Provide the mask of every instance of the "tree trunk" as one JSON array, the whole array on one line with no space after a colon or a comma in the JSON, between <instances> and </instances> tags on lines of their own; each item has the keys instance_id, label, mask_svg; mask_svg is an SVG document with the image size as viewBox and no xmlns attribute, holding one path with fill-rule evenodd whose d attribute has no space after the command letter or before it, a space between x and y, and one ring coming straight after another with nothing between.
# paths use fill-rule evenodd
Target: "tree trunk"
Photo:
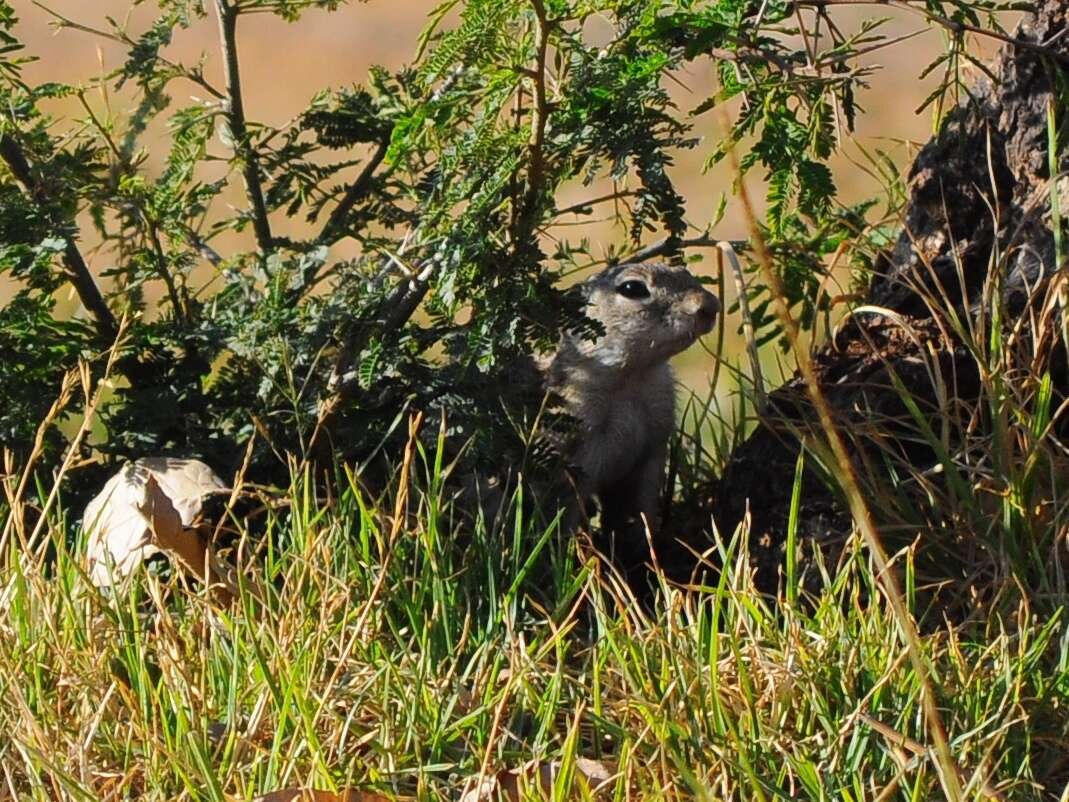
<instances>
[{"instance_id":1,"label":"tree trunk","mask_svg":"<svg viewBox=\"0 0 1069 802\"><path fill-rule=\"evenodd\" d=\"M1011 325L1050 282L1056 264L1051 224L1047 111L1053 103L1062 140L1069 129L1064 91L1069 43L1066 27L1069 0L1047 0L1021 26L1015 36L1046 47L1051 55L1019 46L1006 46L992 69L997 80L974 87L972 99L949 114L939 133L921 150L910 172L910 196L897 245L879 266L863 303L885 309L888 313L856 312L814 357L819 379L863 476L876 475L893 484L888 458L902 460L918 471L938 465L936 453L917 433L919 423L903 399L914 398L923 416L934 423L974 408L982 390L981 371L961 330L980 325L993 306L984 292L1000 293ZM706 490L702 511L707 534L710 515L722 535L729 536L746 515L750 515L750 551L760 587L774 589L780 569L801 440L822 436L798 376L770 395L768 413L753 434L732 455L720 480ZM849 535L851 519L831 482L823 480L809 456L802 489L797 537L826 544ZM1031 342L1052 332L1028 331ZM955 314L963 327L955 330Z\"/></svg>"}]
</instances>

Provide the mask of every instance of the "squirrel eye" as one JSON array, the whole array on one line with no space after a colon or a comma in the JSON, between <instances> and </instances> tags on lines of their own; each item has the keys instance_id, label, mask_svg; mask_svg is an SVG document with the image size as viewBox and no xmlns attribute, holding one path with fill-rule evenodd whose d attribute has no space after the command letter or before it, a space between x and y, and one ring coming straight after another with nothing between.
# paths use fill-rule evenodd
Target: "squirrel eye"
<instances>
[{"instance_id":1,"label":"squirrel eye","mask_svg":"<svg viewBox=\"0 0 1069 802\"><path fill-rule=\"evenodd\" d=\"M630 280L620 283L616 288L617 292L624 297L631 299L642 299L650 297L650 292L646 284L638 280Z\"/></svg>"}]
</instances>

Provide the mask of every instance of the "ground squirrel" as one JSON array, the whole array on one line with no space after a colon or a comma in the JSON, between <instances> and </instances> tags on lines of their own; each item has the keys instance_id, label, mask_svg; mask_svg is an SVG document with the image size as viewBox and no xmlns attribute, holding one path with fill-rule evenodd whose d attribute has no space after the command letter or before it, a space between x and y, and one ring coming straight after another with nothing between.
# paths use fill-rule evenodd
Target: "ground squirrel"
<instances>
[{"instance_id":1,"label":"ground squirrel","mask_svg":"<svg viewBox=\"0 0 1069 802\"><path fill-rule=\"evenodd\" d=\"M711 330L721 306L716 296L706 290L687 269L659 263L613 265L582 284L586 315L599 323L605 332L594 339L577 334L565 334L557 351L539 361L547 390L562 398L565 410L579 422L578 440L569 461L579 470L578 489L583 498L596 497L601 509L602 529L607 538L599 545L613 550L619 562L629 569L643 562L647 553L643 519L655 531L668 441L674 426L674 377L668 361Z\"/></svg>"}]
</instances>

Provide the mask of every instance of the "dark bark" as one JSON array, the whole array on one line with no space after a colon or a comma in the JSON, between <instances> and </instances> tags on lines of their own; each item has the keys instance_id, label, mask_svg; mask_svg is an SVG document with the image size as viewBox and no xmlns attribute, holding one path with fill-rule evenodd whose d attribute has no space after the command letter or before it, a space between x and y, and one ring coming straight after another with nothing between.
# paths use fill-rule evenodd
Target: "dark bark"
<instances>
[{"instance_id":1,"label":"dark bark","mask_svg":"<svg viewBox=\"0 0 1069 802\"><path fill-rule=\"evenodd\" d=\"M894 385L897 380L933 421L950 406L974 403L981 389L977 365L936 308L953 309L962 319L975 318L983 307L982 294L991 267L1001 270L1001 289L1008 312L1019 314L1028 300L1028 288L1040 287L1055 269L1049 198L1047 107L1062 102L1058 127L1069 130L1063 95L1056 88L1065 83L1069 36L1065 35L1069 0L1049 0L1019 28L1017 37L1047 46L1061 57L1021 47L1004 49L993 69L998 81L975 86L972 100L952 112L940 131L920 152L910 172L910 195L901 235L871 284L865 303L893 311L900 318L870 313L855 315L815 358L818 377L864 476L886 474L888 455L922 468L935 464L934 454L916 438L916 425ZM707 488L696 516L677 525L676 533L697 546L707 537L710 518L727 537L748 513L751 520L750 552L762 588L774 589L781 566L796 466L802 438L820 435L800 377L771 393L767 415L753 435L733 453L719 481ZM803 482L799 537L825 543L846 537L851 529L850 517L830 483L810 469ZM947 389L941 400L925 362L934 365Z\"/></svg>"}]
</instances>

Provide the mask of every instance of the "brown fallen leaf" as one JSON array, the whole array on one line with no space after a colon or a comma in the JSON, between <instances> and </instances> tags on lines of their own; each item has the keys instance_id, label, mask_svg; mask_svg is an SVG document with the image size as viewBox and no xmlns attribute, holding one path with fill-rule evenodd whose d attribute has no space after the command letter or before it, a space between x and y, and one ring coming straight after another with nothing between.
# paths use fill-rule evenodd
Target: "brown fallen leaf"
<instances>
[{"instance_id":1,"label":"brown fallen leaf","mask_svg":"<svg viewBox=\"0 0 1069 802\"><path fill-rule=\"evenodd\" d=\"M477 786L466 789L459 802L521 802L525 789L535 789L546 797L550 795L562 769L562 761L540 761L532 760L517 769L503 770L482 780ZM582 783L591 794L607 789L616 772L600 761L577 757L573 765L575 783Z\"/></svg>"},{"instance_id":2,"label":"brown fallen leaf","mask_svg":"<svg viewBox=\"0 0 1069 802\"><path fill-rule=\"evenodd\" d=\"M253 802L391 802L388 798L378 794L351 789L347 789L337 792L308 789L301 789L291 788L271 792L254 799Z\"/></svg>"},{"instance_id":3,"label":"brown fallen leaf","mask_svg":"<svg viewBox=\"0 0 1069 802\"><path fill-rule=\"evenodd\" d=\"M108 586L130 574L141 562L156 553L165 552L203 580L217 578L204 575L205 563L212 564L214 556L207 543L192 526L207 496L230 492L220 478L206 465L198 460L166 458L145 458L124 465L86 507L82 525L87 534L87 556L90 578L96 586Z\"/></svg>"}]
</instances>

